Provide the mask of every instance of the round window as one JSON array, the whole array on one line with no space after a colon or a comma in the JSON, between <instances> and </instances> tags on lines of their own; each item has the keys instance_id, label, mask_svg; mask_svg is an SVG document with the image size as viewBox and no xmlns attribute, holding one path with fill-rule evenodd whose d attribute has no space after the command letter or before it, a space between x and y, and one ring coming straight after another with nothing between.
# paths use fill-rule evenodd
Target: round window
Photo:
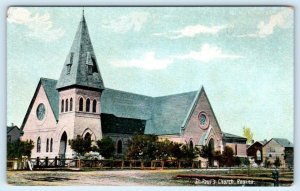
<instances>
[{"instance_id":1,"label":"round window","mask_svg":"<svg viewBox=\"0 0 300 191\"><path fill-rule=\"evenodd\" d=\"M42 103L40 103L37 108L36 114L38 119L41 120L43 120L45 116L45 105Z\"/></svg>"},{"instance_id":2,"label":"round window","mask_svg":"<svg viewBox=\"0 0 300 191\"><path fill-rule=\"evenodd\" d=\"M204 129L208 128L209 123L209 119L205 112L200 112L198 117L199 119L200 128Z\"/></svg>"}]
</instances>

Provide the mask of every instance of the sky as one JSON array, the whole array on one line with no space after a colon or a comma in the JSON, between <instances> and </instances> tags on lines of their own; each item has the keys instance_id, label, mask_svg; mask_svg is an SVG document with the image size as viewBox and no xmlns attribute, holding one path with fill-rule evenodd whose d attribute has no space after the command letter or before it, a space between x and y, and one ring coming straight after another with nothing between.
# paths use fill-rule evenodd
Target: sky
<instances>
[{"instance_id":1,"label":"sky","mask_svg":"<svg viewBox=\"0 0 300 191\"><path fill-rule=\"evenodd\" d=\"M96 56L105 87L151 96L160 96L198 90L203 86L207 94L222 131L242 136L244 126L249 127L253 133L255 140L269 139L275 137L286 138L293 142L294 113L294 10L289 7L134 7L85 7L84 12ZM82 7L10 7L7 11L7 124L21 125L40 78L44 77L54 79L58 79L75 35L82 13Z\"/></svg>"}]
</instances>

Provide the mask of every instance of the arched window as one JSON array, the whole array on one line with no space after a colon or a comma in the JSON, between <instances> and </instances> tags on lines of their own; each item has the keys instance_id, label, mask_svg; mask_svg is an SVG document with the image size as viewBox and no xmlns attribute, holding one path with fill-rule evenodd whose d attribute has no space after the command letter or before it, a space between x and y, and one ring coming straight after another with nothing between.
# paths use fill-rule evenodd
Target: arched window
<instances>
[{"instance_id":1,"label":"arched window","mask_svg":"<svg viewBox=\"0 0 300 191\"><path fill-rule=\"evenodd\" d=\"M90 99L87 99L86 102L86 112L90 112Z\"/></svg>"},{"instance_id":2,"label":"arched window","mask_svg":"<svg viewBox=\"0 0 300 191\"><path fill-rule=\"evenodd\" d=\"M70 111L72 111L73 103L73 99L71 97L70 99Z\"/></svg>"},{"instance_id":3,"label":"arched window","mask_svg":"<svg viewBox=\"0 0 300 191\"><path fill-rule=\"evenodd\" d=\"M51 138L50 143L50 152L54 151L53 150L53 138Z\"/></svg>"},{"instance_id":4,"label":"arched window","mask_svg":"<svg viewBox=\"0 0 300 191\"><path fill-rule=\"evenodd\" d=\"M37 152L39 153L41 150L41 141L40 137L38 137L37 142Z\"/></svg>"},{"instance_id":5,"label":"arched window","mask_svg":"<svg viewBox=\"0 0 300 191\"><path fill-rule=\"evenodd\" d=\"M95 113L96 111L97 101L95 100L93 100L93 105L92 112Z\"/></svg>"},{"instance_id":6,"label":"arched window","mask_svg":"<svg viewBox=\"0 0 300 191\"><path fill-rule=\"evenodd\" d=\"M83 111L83 98L80 98L79 103L79 111Z\"/></svg>"},{"instance_id":7,"label":"arched window","mask_svg":"<svg viewBox=\"0 0 300 191\"><path fill-rule=\"evenodd\" d=\"M49 139L47 137L46 148L46 152L49 152Z\"/></svg>"},{"instance_id":8,"label":"arched window","mask_svg":"<svg viewBox=\"0 0 300 191\"><path fill-rule=\"evenodd\" d=\"M61 112L64 112L64 100L62 100L61 103Z\"/></svg>"},{"instance_id":9,"label":"arched window","mask_svg":"<svg viewBox=\"0 0 300 191\"><path fill-rule=\"evenodd\" d=\"M65 111L68 112L68 108L69 102L67 98L66 101L66 107Z\"/></svg>"},{"instance_id":10,"label":"arched window","mask_svg":"<svg viewBox=\"0 0 300 191\"><path fill-rule=\"evenodd\" d=\"M259 150L257 150L256 154L256 158L258 161L262 161L261 160L262 155L261 157L261 151Z\"/></svg>"},{"instance_id":11,"label":"arched window","mask_svg":"<svg viewBox=\"0 0 300 191\"><path fill-rule=\"evenodd\" d=\"M120 139L117 143L117 152L118 154L122 154L122 142Z\"/></svg>"},{"instance_id":12,"label":"arched window","mask_svg":"<svg viewBox=\"0 0 300 191\"><path fill-rule=\"evenodd\" d=\"M189 143L189 148L192 149L193 149L194 145L193 146L193 141L191 139Z\"/></svg>"}]
</instances>

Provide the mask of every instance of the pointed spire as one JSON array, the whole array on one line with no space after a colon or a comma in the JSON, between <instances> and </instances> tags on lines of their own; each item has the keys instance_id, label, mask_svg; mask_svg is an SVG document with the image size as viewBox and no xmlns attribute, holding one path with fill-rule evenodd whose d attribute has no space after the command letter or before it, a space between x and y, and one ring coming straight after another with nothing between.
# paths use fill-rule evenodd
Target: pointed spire
<instances>
[{"instance_id":1,"label":"pointed spire","mask_svg":"<svg viewBox=\"0 0 300 191\"><path fill-rule=\"evenodd\" d=\"M82 17L77 30L72 46L69 53L66 58L64 66L57 84L57 89L65 88L71 86L77 86L96 89L102 90L104 87L103 81L100 72L97 61L90 38L84 14L84 10L82 11Z\"/></svg>"}]
</instances>

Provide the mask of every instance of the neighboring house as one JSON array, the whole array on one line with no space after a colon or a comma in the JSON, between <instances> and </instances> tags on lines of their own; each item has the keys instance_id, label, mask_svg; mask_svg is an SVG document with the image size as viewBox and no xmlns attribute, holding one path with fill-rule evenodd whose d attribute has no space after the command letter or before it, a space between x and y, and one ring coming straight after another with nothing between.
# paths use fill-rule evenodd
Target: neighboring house
<instances>
[{"instance_id":1,"label":"neighboring house","mask_svg":"<svg viewBox=\"0 0 300 191\"><path fill-rule=\"evenodd\" d=\"M273 164L277 157L279 158L281 163L281 167L292 167L293 165L293 147L292 143L288 140L283 138L271 138L263 147L263 160L265 160L267 159Z\"/></svg>"},{"instance_id":2,"label":"neighboring house","mask_svg":"<svg viewBox=\"0 0 300 191\"><path fill-rule=\"evenodd\" d=\"M53 157L57 156L71 158L74 153L68 144L68 140L73 139L78 135L85 137L89 137L93 141L99 140L106 136L111 137L114 141L116 145L116 154L122 155L126 151L129 141L135 133L153 134L158 135L161 139L165 138L176 142L189 144L190 147L209 145L215 151L222 151L223 146L222 137L222 132L207 96L203 87L197 91L194 91L172 95L157 97L153 97L107 88L104 85L90 38L85 17L83 15L76 33L73 43L65 61L59 80L41 78L38 84L26 114L21 128L24 132L23 140L30 139L34 141L35 147L32 152L32 157ZM245 151L240 151L240 145L238 153L245 156Z\"/></svg>"},{"instance_id":3,"label":"neighboring house","mask_svg":"<svg viewBox=\"0 0 300 191\"><path fill-rule=\"evenodd\" d=\"M255 142L247 148L247 156L254 160L255 163L259 165L262 164L263 160L263 145L268 141L257 141Z\"/></svg>"},{"instance_id":4,"label":"neighboring house","mask_svg":"<svg viewBox=\"0 0 300 191\"><path fill-rule=\"evenodd\" d=\"M16 126L17 125L12 124L11 126L7 126L7 142L14 142L20 139L20 138L23 134L23 131Z\"/></svg>"},{"instance_id":5,"label":"neighboring house","mask_svg":"<svg viewBox=\"0 0 300 191\"><path fill-rule=\"evenodd\" d=\"M234 156L238 157L242 157L243 158L247 157L247 151L246 153L247 147L247 138L243 137L228 133L223 132L223 142L224 146L228 146L228 147L232 148L233 152L234 152Z\"/></svg>"}]
</instances>

